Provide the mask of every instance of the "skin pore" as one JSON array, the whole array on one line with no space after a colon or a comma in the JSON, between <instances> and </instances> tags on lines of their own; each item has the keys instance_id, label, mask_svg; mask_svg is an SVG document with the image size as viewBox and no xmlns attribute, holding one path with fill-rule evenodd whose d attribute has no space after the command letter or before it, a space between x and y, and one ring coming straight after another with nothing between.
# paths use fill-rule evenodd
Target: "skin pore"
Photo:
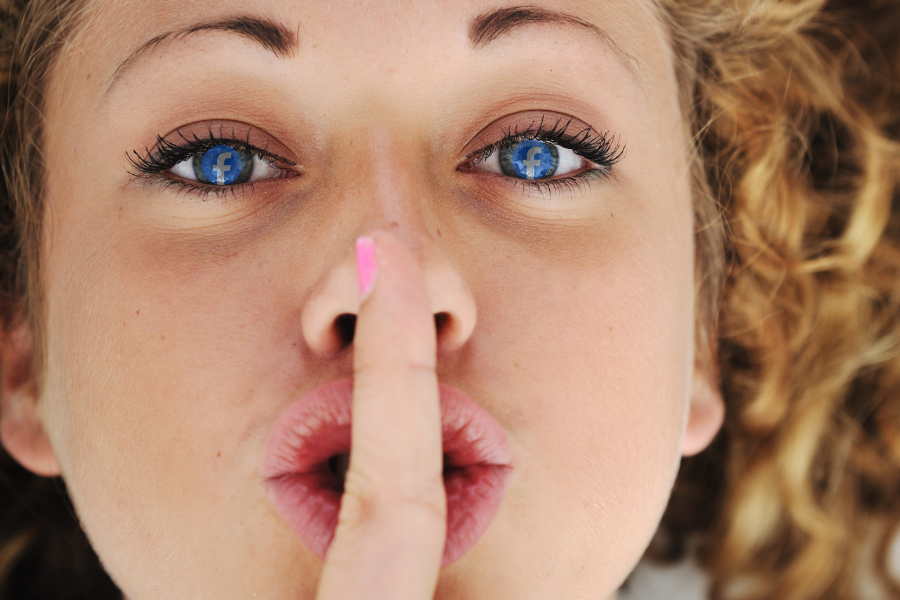
<instances>
[{"instance_id":1,"label":"skin pore","mask_svg":"<svg viewBox=\"0 0 900 600\"><path fill-rule=\"evenodd\" d=\"M436 599L611 598L643 553L662 516L682 455L705 449L721 425L723 405L711 375L696 369L693 346L693 230L685 127L666 36L648 1L534 2L537 17L479 33L473 22L515 3L390 1L346 4L266 0L255 2L151 2L98 2L53 71L45 106L47 173L42 272L47 324L45 384L37 397L25 382L3 380L2 441L19 462L44 475L62 474L86 532L109 573L129 598L315 598L323 563L297 539L269 501L257 475L272 425L288 404L318 385L353 375L353 347L336 332L335 320L360 309L352 244L358 236L385 229L415 257L432 314L447 313L449 325L437 333L436 379L465 391L502 425L516 462L507 494L489 529L469 553L439 573ZM472 154L541 120L582 123L626 150L607 173L587 164L579 179L538 186L480 169ZM143 177L133 162L156 148L158 135L174 143L211 134L242 140L279 158L283 176L224 191L191 189L174 175ZM5 358L30 355L25 342L5 345Z\"/></svg>"}]
</instances>

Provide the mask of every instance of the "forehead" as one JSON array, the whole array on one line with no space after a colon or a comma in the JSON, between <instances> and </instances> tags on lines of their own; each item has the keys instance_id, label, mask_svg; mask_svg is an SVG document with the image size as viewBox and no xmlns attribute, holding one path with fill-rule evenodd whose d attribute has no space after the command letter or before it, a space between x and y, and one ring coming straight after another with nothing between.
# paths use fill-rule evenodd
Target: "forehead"
<instances>
[{"instance_id":1,"label":"forehead","mask_svg":"<svg viewBox=\"0 0 900 600\"><path fill-rule=\"evenodd\" d=\"M231 0L155 1L125 0L94 0L89 6L86 19L73 40L58 66L63 73L79 68L88 70L95 102L101 103L121 78L140 77L145 70L165 68L167 56L189 48L209 52L224 44L235 45L235 37L266 47L265 39L232 29L208 27L212 24L252 20L267 23L282 30L297 46L288 48L267 47L285 59L314 50L317 61L344 67L354 77L400 71L416 64L437 73L450 52L511 50L525 64L549 39L558 44L569 42L601 55L642 85L668 75L671 68L666 36L650 0L606 0L602 2L540 0L524 6L510 1L486 2L482 0L419 2L404 0L336 3L289 0L257 0L252 3Z\"/></svg>"}]
</instances>

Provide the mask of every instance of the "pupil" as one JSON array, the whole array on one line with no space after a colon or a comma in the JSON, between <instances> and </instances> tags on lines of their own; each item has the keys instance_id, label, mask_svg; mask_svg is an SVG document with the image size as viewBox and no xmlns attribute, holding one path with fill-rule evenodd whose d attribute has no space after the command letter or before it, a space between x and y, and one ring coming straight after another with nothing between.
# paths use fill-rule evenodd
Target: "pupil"
<instances>
[{"instance_id":1,"label":"pupil","mask_svg":"<svg viewBox=\"0 0 900 600\"><path fill-rule=\"evenodd\" d=\"M249 180L253 171L253 155L244 150L227 145L216 145L203 152L194 153L192 164L195 176L199 182L214 185L234 185L243 183Z\"/></svg>"},{"instance_id":2,"label":"pupil","mask_svg":"<svg viewBox=\"0 0 900 600\"><path fill-rule=\"evenodd\" d=\"M527 139L518 143L507 144L499 149L499 161L502 172L509 177L530 180L537 180L552 176L556 172L559 162L559 153L555 144L547 143L533 139Z\"/></svg>"}]
</instances>

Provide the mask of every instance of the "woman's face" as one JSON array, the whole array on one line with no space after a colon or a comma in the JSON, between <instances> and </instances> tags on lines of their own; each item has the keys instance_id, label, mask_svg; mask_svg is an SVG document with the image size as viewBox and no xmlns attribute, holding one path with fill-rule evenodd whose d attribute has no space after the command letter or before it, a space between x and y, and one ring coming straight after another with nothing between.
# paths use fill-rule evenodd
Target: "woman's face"
<instances>
[{"instance_id":1,"label":"woman's face","mask_svg":"<svg viewBox=\"0 0 900 600\"><path fill-rule=\"evenodd\" d=\"M693 364L693 230L685 129L667 39L647 1L615 0L594 3L538 0L532 12L498 11L512 3L383 1L350 3L277 1L98 2L53 72L46 105L47 182L43 253L46 302L46 380L39 399L40 417L83 526L108 571L130 599L314 598L322 562L297 537L270 501L259 477L269 433L281 412L310 388L352 375L352 344L342 343L334 320L359 308L352 242L375 228L392 230L414 251L425 274L434 312L475 324L462 340L439 346L438 379L467 393L500 424L511 446L515 464L504 500L486 533L467 554L441 572L436 598L610 598L641 556L658 524L682 456L703 449L720 423L702 416L721 402L697 391L706 379ZM260 149L247 183L219 186L192 181L201 170L179 147L212 139ZM497 146L507 135L537 132L561 154L555 175L532 181L510 171L512 143ZM158 135L177 146L162 164L147 164L148 152L158 159Z\"/></svg>"}]
</instances>

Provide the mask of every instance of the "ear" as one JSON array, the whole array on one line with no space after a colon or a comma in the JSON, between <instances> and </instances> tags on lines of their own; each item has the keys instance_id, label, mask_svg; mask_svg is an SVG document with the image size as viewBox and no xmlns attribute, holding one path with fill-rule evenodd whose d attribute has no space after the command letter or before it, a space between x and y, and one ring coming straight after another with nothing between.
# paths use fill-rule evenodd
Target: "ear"
<instances>
[{"instance_id":1,"label":"ear","mask_svg":"<svg viewBox=\"0 0 900 600\"><path fill-rule=\"evenodd\" d=\"M38 408L38 393L31 374L33 351L33 337L27 325L22 324L0 334L0 440L9 454L23 466L38 475L49 477L59 476L61 472L53 450L46 435Z\"/></svg>"},{"instance_id":2,"label":"ear","mask_svg":"<svg viewBox=\"0 0 900 600\"><path fill-rule=\"evenodd\" d=\"M713 440L723 424L725 407L718 381L716 358L717 354L716 349L717 345L713 339L711 343L712 349L712 365L709 370L705 369L698 359L695 364L688 420L682 443L682 456L692 456L704 450Z\"/></svg>"}]
</instances>

